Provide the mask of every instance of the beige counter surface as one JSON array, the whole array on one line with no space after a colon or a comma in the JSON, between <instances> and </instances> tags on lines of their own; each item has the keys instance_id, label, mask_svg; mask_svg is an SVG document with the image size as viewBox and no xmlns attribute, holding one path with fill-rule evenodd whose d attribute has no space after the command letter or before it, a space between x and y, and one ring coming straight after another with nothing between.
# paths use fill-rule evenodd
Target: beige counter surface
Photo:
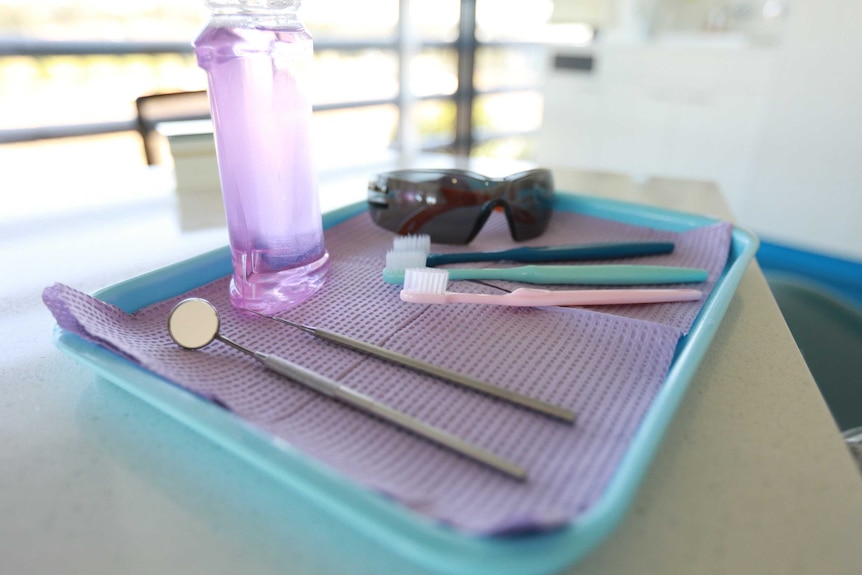
<instances>
[{"instance_id":1,"label":"beige counter surface","mask_svg":"<svg viewBox=\"0 0 862 575\"><path fill-rule=\"evenodd\" d=\"M52 318L39 300L41 289L57 280L87 292L226 244L226 231L218 223L218 196L177 199L164 176L151 173L130 177L120 192L105 192L109 200L57 210L21 209L15 218L0 218L0 243L8 274L0 289L0 328L4 342L0 371L0 573L14 575L50 573L315 574L425 573L348 527L321 519L320 509L173 420L108 383L55 349L51 340ZM755 262L748 270L625 518L598 549L568 571L573 574L847 574L862 573L862 481ZM556 171L558 188L730 218L720 192L712 184L664 180L637 185L620 176ZM366 174L321 181L323 204L328 208L362 198ZM87 182L88 189L112 184L106 179Z\"/></svg>"}]
</instances>

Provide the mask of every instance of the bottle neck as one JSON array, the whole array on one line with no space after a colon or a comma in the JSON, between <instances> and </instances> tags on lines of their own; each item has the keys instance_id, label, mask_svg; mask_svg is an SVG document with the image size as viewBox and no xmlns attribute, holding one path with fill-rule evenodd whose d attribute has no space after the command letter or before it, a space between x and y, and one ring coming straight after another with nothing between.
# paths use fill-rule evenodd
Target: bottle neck
<instances>
[{"instance_id":1,"label":"bottle neck","mask_svg":"<svg viewBox=\"0 0 862 575\"><path fill-rule=\"evenodd\" d=\"M298 21L297 12L302 0L206 0L206 4L210 9L213 18L242 19L253 19L261 23L279 25L287 23L294 23Z\"/></svg>"},{"instance_id":2,"label":"bottle neck","mask_svg":"<svg viewBox=\"0 0 862 575\"><path fill-rule=\"evenodd\" d=\"M213 11L210 23L219 27L232 28L245 28L282 29L304 29L295 12L274 12L220 11Z\"/></svg>"}]
</instances>

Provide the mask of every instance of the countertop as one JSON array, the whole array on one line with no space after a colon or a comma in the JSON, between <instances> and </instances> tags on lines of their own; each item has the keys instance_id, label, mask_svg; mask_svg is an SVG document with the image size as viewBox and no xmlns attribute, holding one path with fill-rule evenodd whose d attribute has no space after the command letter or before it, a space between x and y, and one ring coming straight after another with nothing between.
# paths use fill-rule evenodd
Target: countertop
<instances>
[{"instance_id":1,"label":"countertop","mask_svg":"<svg viewBox=\"0 0 862 575\"><path fill-rule=\"evenodd\" d=\"M116 186L116 174L82 182L82 175L70 176L70 195L56 195L54 202L21 196L23 204L0 217L0 240L8 274L0 289L0 326L5 347L0 359L0 570L5 575L53 573L314 574L424 573L413 564L392 554L358 532L327 519L315 506L173 420L103 380L54 348L51 337L53 320L39 298L43 288L57 281L88 292L226 244L218 193L179 198L164 171L143 171L139 174L122 174L124 186ZM755 262L751 264L625 519L595 551L569 570L571 574L614 573L708 574L771 573L789 574L858 573L862 560L862 480ZM558 188L733 219L717 187L707 183L661 179L637 184L617 175L555 170ZM362 198L368 172L321 179L322 204L326 210Z\"/></svg>"}]
</instances>

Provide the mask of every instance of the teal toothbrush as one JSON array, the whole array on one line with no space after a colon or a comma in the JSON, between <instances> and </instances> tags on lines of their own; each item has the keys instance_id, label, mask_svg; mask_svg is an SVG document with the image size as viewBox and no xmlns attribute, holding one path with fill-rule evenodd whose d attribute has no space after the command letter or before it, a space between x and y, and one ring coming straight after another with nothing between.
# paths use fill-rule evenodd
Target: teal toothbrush
<instances>
[{"instance_id":1,"label":"teal toothbrush","mask_svg":"<svg viewBox=\"0 0 862 575\"><path fill-rule=\"evenodd\" d=\"M425 266L430 267L456 263L488 261L513 261L531 263L558 261L578 261L648 256L671 253L675 247L672 242L617 242L533 247L526 246L500 251L457 253L430 253L430 236L423 234L402 236L394 239L393 246L396 251L420 250L425 252L426 256Z\"/></svg>"},{"instance_id":2,"label":"teal toothbrush","mask_svg":"<svg viewBox=\"0 0 862 575\"><path fill-rule=\"evenodd\" d=\"M535 284L610 285L633 285L698 283L707 280L708 273L705 269L647 265L529 265L507 268L448 268L449 280L503 280ZM419 250L408 251L390 250L386 256L386 266L383 272L383 278L387 283L400 284L404 282L405 270L412 268L426 268L426 253Z\"/></svg>"}]
</instances>

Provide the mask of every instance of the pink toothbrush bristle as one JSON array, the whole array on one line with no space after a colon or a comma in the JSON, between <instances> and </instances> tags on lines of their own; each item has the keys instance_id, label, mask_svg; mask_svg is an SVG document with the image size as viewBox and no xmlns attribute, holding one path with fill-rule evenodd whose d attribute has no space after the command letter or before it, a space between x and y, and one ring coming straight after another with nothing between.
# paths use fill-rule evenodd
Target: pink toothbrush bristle
<instances>
[{"instance_id":1,"label":"pink toothbrush bristle","mask_svg":"<svg viewBox=\"0 0 862 575\"><path fill-rule=\"evenodd\" d=\"M442 270L431 268L412 268L405 270L404 291L411 292L441 294L445 292L447 287L449 274L446 270Z\"/></svg>"}]
</instances>

